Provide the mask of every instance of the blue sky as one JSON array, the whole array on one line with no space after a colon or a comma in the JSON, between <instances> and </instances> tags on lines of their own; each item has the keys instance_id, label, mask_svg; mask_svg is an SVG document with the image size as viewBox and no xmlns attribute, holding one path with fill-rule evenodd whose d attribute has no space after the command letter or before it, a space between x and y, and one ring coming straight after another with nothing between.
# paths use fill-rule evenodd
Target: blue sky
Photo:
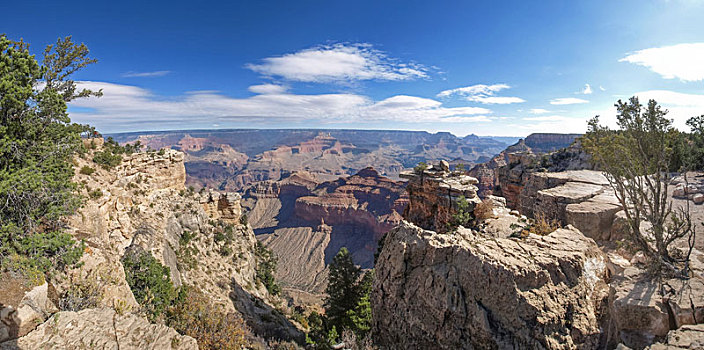
<instances>
[{"instance_id":1,"label":"blue sky","mask_svg":"<svg viewBox=\"0 0 704 350\"><path fill-rule=\"evenodd\" d=\"M104 89L104 98L75 101L70 109L73 120L95 125L104 132L148 130L229 128L356 128L449 131L461 136L466 134L523 136L533 132L583 132L588 118L600 113L608 123L614 118L613 102L636 94L642 99L655 98L670 110L670 116L682 130L686 119L704 112L704 0L581 1L326 1L251 1L215 2L143 1L99 2L68 5L53 1L11 1L0 3L0 13L4 14L0 30L13 39L25 38L37 52L60 36L72 35L75 41L86 43L99 62L75 76L85 86Z\"/></svg>"}]
</instances>

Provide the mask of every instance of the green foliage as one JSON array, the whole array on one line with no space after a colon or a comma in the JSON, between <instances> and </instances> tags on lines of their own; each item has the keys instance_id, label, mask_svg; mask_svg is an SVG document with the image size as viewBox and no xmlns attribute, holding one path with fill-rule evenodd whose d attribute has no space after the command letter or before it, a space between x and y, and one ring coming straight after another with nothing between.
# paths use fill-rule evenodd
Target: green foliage
<instances>
[{"instance_id":1,"label":"green foliage","mask_svg":"<svg viewBox=\"0 0 704 350\"><path fill-rule=\"evenodd\" d=\"M458 196L456 203L457 206L455 211L452 215L452 219L450 223L451 229L455 229L460 226L468 227L474 219L474 215L472 210L470 204L464 196Z\"/></svg>"},{"instance_id":2,"label":"green foliage","mask_svg":"<svg viewBox=\"0 0 704 350\"><path fill-rule=\"evenodd\" d=\"M428 170L428 165L424 162L419 162L417 166L415 167L414 168L414 172L417 174L423 174L423 173L427 168Z\"/></svg>"},{"instance_id":3,"label":"green foliage","mask_svg":"<svg viewBox=\"0 0 704 350\"><path fill-rule=\"evenodd\" d=\"M99 189L97 189L90 191L88 194L90 199L97 199L102 197L103 196L103 192Z\"/></svg>"},{"instance_id":4,"label":"green foliage","mask_svg":"<svg viewBox=\"0 0 704 350\"><path fill-rule=\"evenodd\" d=\"M95 171L96 170L88 166L84 166L79 170L80 174L87 175L92 175Z\"/></svg>"},{"instance_id":5,"label":"green foliage","mask_svg":"<svg viewBox=\"0 0 704 350\"><path fill-rule=\"evenodd\" d=\"M69 79L72 74L95 61L87 57L88 51L84 45L75 45L69 37L58 40L55 45L49 45L44 52L42 65L29 52L29 44L10 40L4 35L0 35L0 234L4 243L2 247L2 269L14 269L20 266L38 268L32 272L48 272L65 264L51 265L46 261L78 261L74 257L76 243L68 236L61 233L61 218L74 212L80 204L80 197L75 193L76 185L71 181L74 173L71 157L82 148L80 136L85 127L71 122L67 112L67 103L75 98L101 94L86 90L78 90L74 81ZM29 245L33 245L34 249L24 249Z\"/></svg>"},{"instance_id":6,"label":"green foliage","mask_svg":"<svg viewBox=\"0 0 704 350\"><path fill-rule=\"evenodd\" d=\"M616 103L618 130L612 130L599 124L598 116L589 121L588 133L582 139L582 144L598 167L603 170L624 210L633 242L649 257L655 269L667 267L671 271L676 270L674 263L684 262L689 258L681 259L670 256L668 246L676 240L685 237L690 237L694 234L689 209L674 210L668 198L669 177L668 172L676 166L683 170L689 167L686 157L678 157L677 153L686 154L684 143L679 132L672 127L672 120L666 118L667 111L662 109L655 100L650 100L646 106L641 105L637 97L632 97L627 103L620 100ZM641 224L644 220L653 226L646 230L642 229ZM692 123L696 125L698 120L694 119Z\"/></svg>"},{"instance_id":7,"label":"green foliage","mask_svg":"<svg viewBox=\"0 0 704 350\"><path fill-rule=\"evenodd\" d=\"M325 303L326 315L331 325L336 326L340 329L347 328L351 328L352 323L347 315L347 311L355 308L360 297L361 291L357 282L361 274L361 269L355 265L351 256L347 248L343 247L338 252L329 266L329 281L326 290L327 297Z\"/></svg>"},{"instance_id":8,"label":"green foliage","mask_svg":"<svg viewBox=\"0 0 704 350\"><path fill-rule=\"evenodd\" d=\"M348 310L346 315L349 319L352 325L351 329L355 334L357 339L364 339L371 328L372 316L370 297L374 275L374 270L369 270L363 277L359 283L360 295L361 295L354 309Z\"/></svg>"},{"instance_id":9,"label":"green foliage","mask_svg":"<svg viewBox=\"0 0 704 350\"><path fill-rule=\"evenodd\" d=\"M268 249L261 243L257 242L255 249L255 253L258 262L256 270L256 278L257 282L262 283L271 295L276 295L280 294L281 290L280 286L276 283L274 275L277 267L278 260L272 251Z\"/></svg>"},{"instance_id":10,"label":"green foliage","mask_svg":"<svg viewBox=\"0 0 704 350\"><path fill-rule=\"evenodd\" d=\"M122 260L125 272L126 280L130 286L136 300L143 308L149 319L153 321L159 318L176 300L179 295L178 291L173 285L170 276L170 268L163 265L147 252L135 250L126 254Z\"/></svg>"},{"instance_id":11,"label":"green foliage","mask_svg":"<svg viewBox=\"0 0 704 350\"><path fill-rule=\"evenodd\" d=\"M691 130L691 132L688 136L688 143L684 152L681 153L686 154L686 164L688 164L690 170L704 170L704 115L690 118L687 123Z\"/></svg>"},{"instance_id":12,"label":"green foliage","mask_svg":"<svg viewBox=\"0 0 704 350\"><path fill-rule=\"evenodd\" d=\"M0 261L4 269L29 275L35 275L39 273L45 273L55 270L61 270L66 267L76 265L79 261L85 248L84 242L78 243L67 233L60 231L37 232L29 235L22 235L17 232L17 228L5 227L0 230Z\"/></svg>"},{"instance_id":13,"label":"green foliage","mask_svg":"<svg viewBox=\"0 0 704 350\"><path fill-rule=\"evenodd\" d=\"M311 330L307 336L307 342L314 345L318 348L329 348L338 341L339 334L345 331L352 331L358 339L364 339L371 327L372 313L369 299L371 291L374 274L373 270L367 272L361 279L361 269L355 265L347 249L342 247L329 266L330 271L329 280L326 290L328 296L325 301L326 316L321 316L315 313L311 314L308 319Z\"/></svg>"},{"instance_id":14,"label":"green foliage","mask_svg":"<svg viewBox=\"0 0 704 350\"><path fill-rule=\"evenodd\" d=\"M122 156L119 154L115 154L111 151L107 149L95 153L93 159L94 162L99 165L103 168L108 170L120 164L122 160Z\"/></svg>"},{"instance_id":15,"label":"green foliage","mask_svg":"<svg viewBox=\"0 0 704 350\"><path fill-rule=\"evenodd\" d=\"M455 170L460 172L464 172L468 169L466 169L466 165L463 163L459 163L455 166Z\"/></svg>"},{"instance_id":16,"label":"green foliage","mask_svg":"<svg viewBox=\"0 0 704 350\"><path fill-rule=\"evenodd\" d=\"M240 218L240 224L245 225L245 227L248 223L248 218L246 214L243 214Z\"/></svg>"}]
</instances>

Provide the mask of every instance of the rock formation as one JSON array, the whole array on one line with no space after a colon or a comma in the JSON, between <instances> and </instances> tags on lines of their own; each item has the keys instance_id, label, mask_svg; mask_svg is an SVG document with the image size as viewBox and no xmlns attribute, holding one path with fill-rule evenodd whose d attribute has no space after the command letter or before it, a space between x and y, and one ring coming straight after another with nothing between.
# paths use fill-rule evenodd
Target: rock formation
<instances>
[{"instance_id":1,"label":"rock formation","mask_svg":"<svg viewBox=\"0 0 704 350\"><path fill-rule=\"evenodd\" d=\"M658 279L647 273L646 259L628 247L629 231L623 210L603 174L597 171L568 169L584 160L576 151L562 164L555 163L555 156L569 151L553 152L545 167L536 167L543 161L532 152L506 152L479 171L492 171L497 186L484 188L506 194L507 198L486 195L481 203L475 197L474 220L466 226L443 231L458 196L448 192L466 177L461 173L448 171L444 165L434 166L421 174L408 174L409 205L402 224L387 235L376 267L377 271L371 299L374 312L373 331L382 346L390 348L444 348L448 349L503 348L585 349L622 348L680 349L700 346L704 319L704 257L698 240L690 258L690 277L686 279L664 276ZM536 223L532 218L557 222L563 227L537 236L531 231ZM686 242L679 242L673 247L675 256L686 254ZM676 206L688 202L690 189L683 188L683 199L673 199ZM704 215L700 212L694 212L695 221ZM547 172L553 166L561 171Z\"/></svg>"},{"instance_id":2,"label":"rock formation","mask_svg":"<svg viewBox=\"0 0 704 350\"><path fill-rule=\"evenodd\" d=\"M410 223L405 223L389 233L378 263L372 298L374 313L373 330L381 343L390 348L405 349L437 348L441 349L508 348L526 349L531 348L560 349L583 348L596 349L603 343L601 331L603 307L608 296L606 258L593 241L571 228L558 230L547 236L532 236L522 239L485 237L463 228L451 234L440 234L422 229Z\"/></svg>"},{"instance_id":3,"label":"rock formation","mask_svg":"<svg viewBox=\"0 0 704 350\"><path fill-rule=\"evenodd\" d=\"M163 325L149 323L145 318L132 314L120 314L110 308L101 308L97 309L87 309L77 312L65 311L56 313L47 321L25 336L17 340L0 344L0 349L5 350L36 349L57 349L62 350L85 349L158 349L193 350L199 349L196 341L191 337L179 335L176 331Z\"/></svg>"},{"instance_id":4,"label":"rock formation","mask_svg":"<svg viewBox=\"0 0 704 350\"><path fill-rule=\"evenodd\" d=\"M186 176L183 153L172 150L124 155L121 163L108 171L92 162L91 154L76 159L75 180L89 197L77 214L67 219L68 232L87 245L79 266L16 299L4 312L12 317L0 315L4 324L13 323L14 327L0 327L0 336L4 333L20 338L13 342L19 344L54 344L59 341L67 348L75 348L86 341L112 348L114 342L125 343L124 347L161 348L162 344L172 344L177 348L190 348L193 339L178 336L169 327L152 325L134 313L141 309L126 280L122 259L126 253L136 250L148 253L169 269L172 282L177 287L183 285L196 286L209 300L222 306L226 312L239 313L258 336L300 340L301 334L275 307L286 309L281 300L271 296L256 278L257 257L255 253L256 238L250 226L243 224L239 194L208 191L198 193L185 189ZM96 299L86 309L75 313L62 311L45 321L47 317L59 310L82 309L86 307L67 304L75 287L90 290ZM41 324L35 331L27 333L25 329L17 326L26 324L25 319L33 321L32 329ZM101 330L105 322L105 332L90 335L91 326ZM79 170L88 167L96 170L89 174ZM125 316L116 315L110 308L119 309Z\"/></svg>"},{"instance_id":5,"label":"rock formation","mask_svg":"<svg viewBox=\"0 0 704 350\"><path fill-rule=\"evenodd\" d=\"M473 205L480 201L477 195L477 179L463 174L450 172L448 164L444 161L435 166L431 165L426 169L419 172L415 171L407 171L400 174L402 178L408 179L407 189L410 200L403 217L423 228L442 232L446 231L454 213L457 209L457 202L461 196L471 204L469 210L473 210Z\"/></svg>"},{"instance_id":6,"label":"rock formation","mask_svg":"<svg viewBox=\"0 0 704 350\"><path fill-rule=\"evenodd\" d=\"M487 162L478 165L471 169L469 174L479 180L479 194L481 198L492 194L502 196L506 198L509 206L515 207L515 198L532 172L558 172L568 170L592 169L588 155L583 151L579 142L575 142L575 138L580 135L568 134L533 134L507 148Z\"/></svg>"}]
</instances>

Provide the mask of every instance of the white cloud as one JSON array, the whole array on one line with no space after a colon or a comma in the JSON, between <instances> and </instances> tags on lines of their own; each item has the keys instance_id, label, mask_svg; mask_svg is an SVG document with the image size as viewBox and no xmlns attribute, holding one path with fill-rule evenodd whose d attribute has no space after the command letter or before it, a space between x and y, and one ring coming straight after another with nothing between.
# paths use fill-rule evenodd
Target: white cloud
<instances>
[{"instance_id":1,"label":"white cloud","mask_svg":"<svg viewBox=\"0 0 704 350\"><path fill-rule=\"evenodd\" d=\"M529 117L523 118L523 120L532 121L566 121L571 120L573 119L564 116L558 115L551 115L549 116L545 116Z\"/></svg>"},{"instance_id":2,"label":"white cloud","mask_svg":"<svg viewBox=\"0 0 704 350\"><path fill-rule=\"evenodd\" d=\"M550 104L555 105L562 105L579 104L588 103L589 101L583 99L575 98L555 98L550 101Z\"/></svg>"},{"instance_id":3,"label":"white cloud","mask_svg":"<svg viewBox=\"0 0 704 350\"><path fill-rule=\"evenodd\" d=\"M619 62L628 62L646 67L666 79L679 79L684 82L693 81L700 81L704 80L704 47L704 43L685 43L676 45L645 49L637 51L619 60Z\"/></svg>"},{"instance_id":4,"label":"white cloud","mask_svg":"<svg viewBox=\"0 0 704 350\"><path fill-rule=\"evenodd\" d=\"M413 63L401 63L397 59L389 58L384 52L374 49L370 44L335 44L316 47L276 57L264 58L260 64L247 64L245 67L263 75L272 77L276 76L293 81L325 83L332 82L345 82L367 80L387 80L391 81L410 80L420 78L428 78L427 68L419 64Z\"/></svg>"},{"instance_id":5,"label":"white cloud","mask_svg":"<svg viewBox=\"0 0 704 350\"><path fill-rule=\"evenodd\" d=\"M258 94L280 94L284 93L289 89L285 86L274 84L262 84L260 85L253 85L248 87L248 91Z\"/></svg>"},{"instance_id":6,"label":"white cloud","mask_svg":"<svg viewBox=\"0 0 704 350\"><path fill-rule=\"evenodd\" d=\"M122 77L157 77L164 76L171 73L171 71L165 70L160 70L162 71L144 72L132 72L134 71L127 72L122 74Z\"/></svg>"},{"instance_id":7,"label":"white cloud","mask_svg":"<svg viewBox=\"0 0 704 350\"><path fill-rule=\"evenodd\" d=\"M585 84L585 86L583 90L582 89L582 94L589 95L587 94L592 94L593 92L591 87L590 84Z\"/></svg>"},{"instance_id":8,"label":"white cloud","mask_svg":"<svg viewBox=\"0 0 704 350\"><path fill-rule=\"evenodd\" d=\"M528 111L532 114L542 114L549 113L549 111L545 109L535 108Z\"/></svg>"},{"instance_id":9,"label":"white cloud","mask_svg":"<svg viewBox=\"0 0 704 350\"><path fill-rule=\"evenodd\" d=\"M599 89L602 91L606 91L606 89L604 87L600 86L599 85Z\"/></svg>"},{"instance_id":10,"label":"white cloud","mask_svg":"<svg viewBox=\"0 0 704 350\"><path fill-rule=\"evenodd\" d=\"M497 84L489 85L479 84L476 85L452 89L442 91L436 96L441 98L448 97L455 95L465 97L467 101L478 102L484 104L508 104L525 102L526 101L518 97L507 97L493 96L499 91L510 88L510 86L505 84Z\"/></svg>"},{"instance_id":11,"label":"white cloud","mask_svg":"<svg viewBox=\"0 0 704 350\"><path fill-rule=\"evenodd\" d=\"M444 107L441 102L431 99L402 95L393 96L380 101L374 101L368 97L355 94L344 94L297 95L288 93L272 94L261 94L246 98L233 98L211 91L200 91L169 98L155 95L148 90L139 87L101 82L78 82L79 88L103 89L104 95L100 98L77 99L71 103L71 116L75 121L92 124L103 130L133 130L137 124L140 129L161 129L177 127L192 127L196 125L229 124L241 122L273 123L314 121L324 123L384 122L392 121L412 123L423 122L485 122L490 120L491 110L477 107Z\"/></svg>"}]
</instances>

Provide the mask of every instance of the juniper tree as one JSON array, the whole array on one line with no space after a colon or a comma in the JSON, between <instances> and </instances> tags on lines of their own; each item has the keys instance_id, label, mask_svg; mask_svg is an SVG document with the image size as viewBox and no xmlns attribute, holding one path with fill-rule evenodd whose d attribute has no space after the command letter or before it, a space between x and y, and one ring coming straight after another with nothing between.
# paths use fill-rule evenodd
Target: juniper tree
<instances>
[{"instance_id":1,"label":"juniper tree","mask_svg":"<svg viewBox=\"0 0 704 350\"><path fill-rule=\"evenodd\" d=\"M652 262L655 269L684 272L675 265L682 262L686 271L689 254L684 257L674 257L667 248L675 241L682 238L688 238L690 242L690 253L695 231L687 206L674 208L672 201L668 199L669 173L674 161L673 150L679 141L678 133L672 126L672 121L666 118L667 111L662 109L654 100L650 100L646 106L641 105L637 97L632 97L627 103L620 100L616 103L618 129L612 130L599 124L598 116L589 121L587 134L583 137L582 144L598 167L602 169L620 204L624 209L631 239L646 255Z\"/></svg>"},{"instance_id":2,"label":"juniper tree","mask_svg":"<svg viewBox=\"0 0 704 350\"><path fill-rule=\"evenodd\" d=\"M35 271L41 271L75 262L80 256L82 248L73 244L73 240L61 231L61 218L74 212L80 202L71 179L73 175L72 155L81 147L80 134L87 128L71 122L67 112L67 103L75 98L99 95L102 93L78 88L71 74L96 61L88 57L88 50L84 44L74 44L69 36L45 48L41 65L29 51L29 45L22 41L13 41L0 34L0 263L3 269L29 268Z\"/></svg>"}]
</instances>

